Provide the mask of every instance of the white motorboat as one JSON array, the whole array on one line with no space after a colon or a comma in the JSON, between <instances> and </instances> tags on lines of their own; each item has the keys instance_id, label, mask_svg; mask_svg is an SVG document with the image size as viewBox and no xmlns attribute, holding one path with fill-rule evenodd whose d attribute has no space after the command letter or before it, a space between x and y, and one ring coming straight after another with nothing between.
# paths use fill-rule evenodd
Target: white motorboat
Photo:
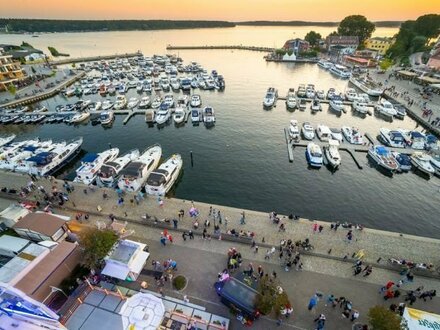
<instances>
[{"instance_id":1,"label":"white motorboat","mask_svg":"<svg viewBox=\"0 0 440 330\"><path fill-rule=\"evenodd\" d=\"M340 166L341 162L341 157L338 149L339 145L339 141L333 139L329 139L328 142L328 146L324 148L324 154L327 160L329 165L334 169L338 168Z\"/></svg>"},{"instance_id":2,"label":"white motorboat","mask_svg":"<svg viewBox=\"0 0 440 330\"><path fill-rule=\"evenodd\" d=\"M200 95L196 94L195 94L191 96L190 105L192 107L193 107L197 108L201 106L201 104L202 104Z\"/></svg>"},{"instance_id":3,"label":"white motorboat","mask_svg":"<svg viewBox=\"0 0 440 330\"><path fill-rule=\"evenodd\" d=\"M123 95L117 95L116 97L116 101L114 107L116 110L120 110L125 108L127 105L127 100L125 96Z\"/></svg>"},{"instance_id":4,"label":"white motorboat","mask_svg":"<svg viewBox=\"0 0 440 330\"><path fill-rule=\"evenodd\" d=\"M342 100L337 97L333 97L329 102L330 108L339 113L341 113L344 109L345 108L343 103Z\"/></svg>"},{"instance_id":5,"label":"white motorboat","mask_svg":"<svg viewBox=\"0 0 440 330\"><path fill-rule=\"evenodd\" d=\"M409 135L411 141L411 145L410 143L411 148L418 150L423 150L425 149L426 141L426 137L423 133L416 131L411 131Z\"/></svg>"},{"instance_id":6,"label":"white motorboat","mask_svg":"<svg viewBox=\"0 0 440 330\"><path fill-rule=\"evenodd\" d=\"M102 110L106 111L109 110L114 107L114 103L109 100L105 100L102 104Z\"/></svg>"},{"instance_id":7,"label":"white motorboat","mask_svg":"<svg viewBox=\"0 0 440 330\"><path fill-rule=\"evenodd\" d=\"M440 150L438 149L432 149L429 154L429 155L431 158L430 160L431 164L435 170L435 174L439 176L440 176Z\"/></svg>"},{"instance_id":8,"label":"white motorboat","mask_svg":"<svg viewBox=\"0 0 440 330\"><path fill-rule=\"evenodd\" d=\"M200 109L192 109L191 112L191 119L192 123L199 123L201 120L201 113Z\"/></svg>"},{"instance_id":9,"label":"white motorboat","mask_svg":"<svg viewBox=\"0 0 440 330\"><path fill-rule=\"evenodd\" d=\"M298 107L300 111L305 111L307 106L307 101L305 99L301 98L297 101L299 101Z\"/></svg>"},{"instance_id":10,"label":"white motorboat","mask_svg":"<svg viewBox=\"0 0 440 330\"><path fill-rule=\"evenodd\" d=\"M377 84L367 76L364 77L364 78L352 76L349 80L352 84L361 90L365 93L371 96L378 97L382 95L384 90Z\"/></svg>"},{"instance_id":11,"label":"white motorboat","mask_svg":"<svg viewBox=\"0 0 440 330\"><path fill-rule=\"evenodd\" d=\"M180 107L177 107L173 115L173 119L174 123L179 124L183 123L184 122L186 113L184 108Z\"/></svg>"},{"instance_id":12,"label":"white motorboat","mask_svg":"<svg viewBox=\"0 0 440 330\"><path fill-rule=\"evenodd\" d=\"M393 118L392 117L397 115L397 111L395 110L393 106L390 102L383 98L381 98L377 104L375 108L377 111L385 116L389 117Z\"/></svg>"},{"instance_id":13,"label":"white motorboat","mask_svg":"<svg viewBox=\"0 0 440 330\"><path fill-rule=\"evenodd\" d=\"M319 168L322 166L323 160L321 148L316 144L312 142L308 143L308 144L305 152L307 161L310 166Z\"/></svg>"},{"instance_id":14,"label":"white motorboat","mask_svg":"<svg viewBox=\"0 0 440 330\"><path fill-rule=\"evenodd\" d=\"M214 109L211 107L205 107L202 112L203 122L206 124L214 124L216 120L215 115Z\"/></svg>"},{"instance_id":15,"label":"white motorboat","mask_svg":"<svg viewBox=\"0 0 440 330\"><path fill-rule=\"evenodd\" d=\"M177 180L183 165L183 160L179 154L175 154L161 164L157 170L153 172L149 175L145 189L147 194L164 196L171 188Z\"/></svg>"},{"instance_id":16,"label":"white motorboat","mask_svg":"<svg viewBox=\"0 0 440 330\"><path fill-rule=\"evenodd\" d=\"M335 75L343 79L347 79L351 77L351 71L346 67L338 64L334 64L330 69L330 72Z\"/></svg>"},{"instance_id":17,"label":"white motorboat","mask_svg":"<svg viewBox=\"0 0 440 330\"><path fill-rule=\"evenodd\" d=\"M7 144L11 142L15 139L16 135L15 134L11 134L11 135L5 137L1 137L0 140L0 147L2 147L2 146Z\"/></svg>"},{"instance_id":18,"label":"white motorboat","mask_svg":"<svg viewBox=\"0 0 440 330\"><path fill-rule=\"evenodd\" d=\"M399 166L396 160L389 150L385 147L381 145L374 145L370 147L368 151L368 155L380 166L389 171L394 172L398 170Z\"/></svg>"},{"instance_id":19,"label":"white motorboat","mask_svg":"<svg viewBox=\"0 0 440 330\"><path fill-rule=\"evenodd\" d=\"M321 141L328 141L331 139L332 135L332 133L328 126L322 125L318 125L316 131L316 133L318 137Z\"/></svg>"},{"instance_id":20,"label":"white motorboat","mask_svg":"<svg viewBox=\"0 0 440 330\"><path fill-rule=\"evenodd\" d=\"M129 163L139 158L140 154L138 149L134 149L126 154L111 161L109 161L103 164L98 173L96 179L97 185L101 187L113 187L117 184L117 180L120 172Z\"/></svg>"},{"instance_id":21,"label":"white motorboat","mask_svg":"<svg viewBox=\"0 0 440 330\"><path fill-rule=\"evenodd\" d=\"M40 106L34 109L33 112L36 113L47 112L48 110L48 108L47 107L43 105L44 106Z\"/></svg>"},{"instance_id":22,"label":"white motorboat","mask_svg":"<svg viewBox=\"0 0 440 330\"><path fill-rule=\"evenodd\" d=\"M91 111L96 111L100 110L102 106L102 102L98 101L96 102L92 102L94 103L89 104L88 109Z\"/></svg>"},{"instance_id":23,"label":"white motorboat","mask_svg":"<svg viewBox=\"0 0 440 330\"><path fill-rule=\"evenodd\" d=\"M290 119L290 123L288 131L290 139L295 140L295 141L300 140L300 133L297 120L292 119L291 121Z\"/></svg>"},{"instance_id":24,"label":"white motorboat","mask_svg":"<svg viewBox=\"0 0 440 330\"><path fill-rule=\"evenodd\" d=\"M177 78L171 78L170 81L171 88L175 91L181 90L180 89L180 84Z\"/></svg>"},{"instance_id":25,"label":"white motorboat","mask_svg":"<svg viewBox=\"0 0 440 330\"><path fill-rule=\"evenodd\" d=\"M159 125L166 123L170 118L171 114L169 108L167 104L163 103L160 107L156 114L155 122Z\"/></svg>"},{"instance_id":26,"label":"white motorboat","mask_svg":"<svg viewBox=\"0 0 440 330\"><path fill-rule=\"evenodd\" d=\"M159 96L157 96L152 103L151 106L152 109L158 109L162 103L162 98Z\"/></svg>"},{"instance_id":27,"label":"white motorboat","mask_svg":"<svg viewBox=\"0 0 440 330\"><path fill-rule=\"evenodd\" d=\"M309 86L309 87L306 88L306 98L312 99L315 98L316 93L314 89L314 86L313 88Z\"/></svg>"},{"instance_id":28,"label":"white motorboat","mask_svg":"<svg viewBox=\"0 0 440 330\"><path fill-rule=\"evenodd\" d=\"M145 119L146 123L153 123L155 122L156 114L156 110L150 109L145 112Z\"/></svg>"},{"instance_id":29,"label":"white motorboat","mask_svg":"<svg viewBox=\"0 0 440 330\"><path fill-rule=\"evenodd\" d=\"M79 153L83 141L82 137L72 141L65 145L60 146L55 148L49 152L45 152L39 153L34 156L27 159L26 161L29 167L29 171L26 172L37 175L42 176L50 175L58 170L69 162L73 157Z\"/></svg>"},{"instance_id":30,"label":"white motorboat","mask_svg":"<svg viewBox=\"0 0 440 330\"><path fill-rule=\"evenodd\" d=\"M311 103L310 108L312 112L321 111L322 111L322 107L320 102L319 99L315 98L316 99L313 99Z\"/></svg>"},{"instance_id":31,"label":"white motorboat","mask_svg":"<svg viewBox=\"0 0 440 330\"><path fill-rule=\"evenodd\" d=\"M403 153L399 153L395 151L392 151L391 153L397 162L399 166L399 171L404 172L411 170L412 166L411 159L408 155Z\"/></svg>"},{"instance_id":32,"label":"white motorboat","mask_svg":"<svg viewBox=\"0 0 440 330\"><path fill-rule=\"evenodd\" d=\"M297 106L297 102L295 94L293 89L289 89L289 91L286 98L286 107L289 109L295 109Z\"/></svg>"},{"instance_id":33,"label":"white motorboat","mask_svg":"<svg viewBox=\"0 0 440 330\"><path fill-rule=\"evenodd\" d=\"M179 96L177 100L177 104L176 107L178 107L187 108L189 103L189 99L188 95L184 94L184 95Z\"/></svg>"},{"instance_id":34,"label":"white motorboat","mask_svg":"<svg viewBox=\"0 0 440 330\"><path fill-rule=\"evenodd\" d=\"M330 69L333 65L334 64L329 61L327 61L322 59L318 61L317 65L322 68L327 70Z\"/></svg>"},{"instance_id":35,"label":"white motorboat","mask_svg":"<svg viewBox=\"0 0 440 330\"><path fill-rule=\"evenodd\" d=\"M145 109L149 107L151 103L150 99L147 95L146 97L142 97L142 98L139 104L139 108L141 109Z\"/></svg>"},{"instance_id":36,"label":"white motorboat","mask_svg":"<svg viewBox=\"0 0 440 330\"><path fill-rule=\"evenodd\" d=\"M170 108L174 107L174 98L172 94L168 94L164 96L163 103L167 105L169 109Z\"/></svg>"},{"instance_id":37,"label":"white motorboat","mask_svg":"<svg viewBox=\"0 0 440 330\"><path fill-rule=\"evenodd\" d=\"M331 134L331 138L338 141L340 144L343 140L343 135L341 129L337 128L330 128Z\"/></svg>"},{"instance_id":38,"label":"white motorboat","mask_svg":"<svg viewBox=\"0 0 440 330\"><path fill-rule=\"evenodd\" d=\"M115 118L115 116L113 112L111 111L105 111L101 113L99 117L99 120L102 125L108 125L112 124Z\"/></svg>"},{"instance_id":39,"label":"white motorboat","mask_svg":"<svg viewBox=\"0 0 440 330\"><path fill-rule=\"evenodd\" d=\"M422 172L430 176L432 176L435 172L435 170L431 163L431 157L428 155L424 153L420 152L416 152L411 155L411 162L414 167L418 169Z\"/></svg>"},{"instance_id":40,"label":"white motorboat","mask_svg":"<svg viewBox=\"0 0 440 330\"><path fill-rule=\"evenodd\" d=\"M315 134L313 126L308 122L304 122L302 126L302 134L304 138L304 139L308 140L312 140L315 136Z\"/></svg>"},{"instance_id":41,"label":"white motorboat","mask_svg":"<svg viewBox=\"0 0 440 330\"><path fill-rule=\"evenodd\" d=\"M380 136L383 141L382 142L388 146L396 148L405 148L406 146L406 142L404 137L400 131L396 130L392 130L385 128L380 128Z\"/></svg>"},{"instance_id":42,"label":"white motorboat","mask_svg":"<svg viewBox=\"0 0 440 330\"><path fill-rule=\"evenodd\" d=\"M361 100L366 103L369 104L371 101L369 95L365 93L359 93L358 96L359 100Z\"/></svg>"},{"instance_id":43,"label":"white motorboat","mask_svg":"<svg viewBox=\"0 0 440 330\"><path fill-rule=\"evenodd\" d=\"M300 84L297 90L297 96L301 98L304 97L306 97L306 88L304 84Z\"/></svg>"},{"instance_id":44,"label":"white motorboat","mask_svg":"<svg viewBox=\"0 0 440 330\"><path fill-rule=\"evenodd\" d=\"M82 122L86 120L90 117L90 113L87 111L85 111L83 112L76 113L70 120L70 123L74 123L73 124Z\"/></svg>"},{"instance_id":45,"label":"white motorboat","mask_svg":"<svg viewBox=\"0 0 440 330\"><path fill-rule=\"evenodd\" d=\"M86 155L81 161L81 165L76 171L76 176L73 181L82 183L88 185L94 182L99 171L102 165L106 162L112 161L117 158L119 152L119 148L113 148L100 153L91 153Z\"/></svg>"},{"instance_id":46,"label":"white motorboat","mask_svg":"<svg viewBox=\"0 0 440 330\"><path fill-rule=\"evenodd\" d=\"M120 177L118 181L118 186L121 190L129 192L134 192L140 190L144 185L151 172L156 168L159 163L160 159L162 155L162 149L159 145L155 145L146 149L136 160L129 163L125 168L120 171Z\"/></svg>"},{"instance_id":47,"label":"white motorboat","mask_svg":"<svg viewBox=\"0 0 440 330\"><path fill-rule=\"evenodd\" d=\"M342 128L342 132L346 140L351 144L361 145L364 144L364 141L362 133L358 130L358 129L347 126L343 126Z\"/></svg>"},{"instance_id":48,"label":"white motorboat","mask_svg":"<svg viewBox=\"0 0 440 330\"><path fill-rule=\"evenodd\" d=\"M354 101L358 96L357 92L352 88L347 88L345 94L345 98L349 101Z\"/></svg>"},{"instance_id":49,"label":"white motorboat","mask_svg":"<svg viewBox=\"0 0 440 330\"><path fill-rule=\"evenodd\" d=\"M316 93L316 97L321 100L325 99L325 94L324 90L318 90Z\"/></svg>"},{"instance_id":50,"label":"white motorboat","mask_svg":"<svg viewBox=\"0 0 440 330\"><path fill-rule=\"evenodd\" d=\"M271 87L267 90L267 92L263 101L263 106L269 108L273 107L274 106L277 99L277 92L275 88Z\"/></svg>"},{"instance_id":51,"label":"white motorboat","mask_svg":"<svg viewBox=\"0 0 440 330\"><path fill-rule=\"evenodd\" d=\"M138 99L133 97L134 98L130 98L128 102L127 107L129 109L133 109L139 104L139 100Z\"/></svg>"},{"instance_id":52,"label":"white motorboat","mask_svg":"<svg viewBox=\"0 0 440 330\"><path fill-rule=\"evenodd\" d=\"M362 114L364 114L368 113L368 105L363 100L359 99L355 99L353 102L352 106L354 110Z\"/></svg>"}]
</instances>

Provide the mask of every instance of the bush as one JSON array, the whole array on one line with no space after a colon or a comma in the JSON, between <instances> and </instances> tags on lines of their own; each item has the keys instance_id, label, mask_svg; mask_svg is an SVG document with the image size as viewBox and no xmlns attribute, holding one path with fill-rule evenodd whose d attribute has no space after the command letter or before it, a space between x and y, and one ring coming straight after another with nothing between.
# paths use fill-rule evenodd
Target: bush
<instances>
[{"instance_id":1,"label":"bush","mask_svg":"<svg viewBox=\"0 0 440 330\"><path fill-rule=\"evenodd\" d=\"M393 61L391 59L387 58L386 58L382 60L379 65L382 70L386 70L393 65Z\"/></svg>"},{"instance_id":2,"label":"bush","mask_svg":"<svg viewBox=\"0 0 440 330\"><path fill-rule=\"evenodd\" d=\"M369 309L368 316L369 322L374 330L401 330L400 322L401 323L400 317L395 313L390 310L384 306L375 306Z\"/></svg>"},{"instance_id":3,"label":"bush","mask_svg":"<svg viewBox=\"0 0 440 330\"><path fill-rule=\"evenodd\" d=\"M175 289L180 291L181 290L185 288L187 282L186 278L182 275L177 275L173 280L173 286Z\"/></svg>"}]
</instances>

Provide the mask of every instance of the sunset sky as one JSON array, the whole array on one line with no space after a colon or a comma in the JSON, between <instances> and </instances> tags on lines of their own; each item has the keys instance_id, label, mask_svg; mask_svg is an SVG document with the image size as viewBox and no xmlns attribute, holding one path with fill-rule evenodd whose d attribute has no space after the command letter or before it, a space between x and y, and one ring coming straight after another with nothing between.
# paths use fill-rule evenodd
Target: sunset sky
<instances>
[{"instance_id":1,"label":"sunset sky","mask_svg":"<svg viewBox=\"0 0 440 330\"><path fill-rule=\"evenodd\" d=\"M247 20L290 20L323 21L338 21L349 14L361 14L374 21L381 20L401 20L414 19L424 14L431 13L440 13L440 0L365 0L361 1L347 0L13 0L2 0L0 16L6 18L48 18L71 19L195 19L240 21Z\"/></svg>"}]
</instances>

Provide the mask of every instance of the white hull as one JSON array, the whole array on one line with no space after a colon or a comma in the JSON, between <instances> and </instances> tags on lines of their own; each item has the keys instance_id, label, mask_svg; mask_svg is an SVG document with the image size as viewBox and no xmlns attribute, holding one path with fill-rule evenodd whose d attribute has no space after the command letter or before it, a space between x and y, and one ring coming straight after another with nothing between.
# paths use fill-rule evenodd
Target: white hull
<instances>
[{"instance_id":1,"label":"white hull","mask_svg":"<svg viewBox=\"0 0 440 330\"><path fill-rule=\"evenodd\" d=\"M382 95L383 94L383 90L379 89L370 88L366 85L357 79L353 77L351 77L349 81L355 86L364 92L371 96L378 97Z\"/></svg>"},{"instance_id":2,"label":"white hull","mask_svg":"<svg viewBox=\"0 0 440 330\"><path fill-rule=\"evenodd\" d=\"M158 170L163 169L167 171L173 169L172 173L167 181L158 186L146 185L145 189L146 189L147 194L154 195L159 195L164 196L171 188L179 177L180 172L183 165L183 161L180 155L173 155L158 168Z\"/></svg>"},{"instance_id":3,"label":"white hull","mask_svg":"<svg viewBox=\"0 0 440 330\"><path fill-rule=\"evenodd\" d=\"M329 146L328 146L324 148L324 154L330 166L335 169L339 167L341 163L341 158L338 150L337 147Z\"/></svg>"},{"instance_id":4,"label":"white hull","mask_svg":"<svg viewBox=\"0 0 440 330\"><path fill-rule=\"evenodd\" d=\"M113 148L97 154L98 157L92 162L87 163L83 163L76 171L77 175L73 181L82 183L88 185L94 182L99 171L103 164L110 161L115 160L119 153L119 148Z\"/></svg>"},{"instance_id":5,"label":"white hull","mask_svg":"<svg viewBox=\"0 0 440 330\"><path fill-rule=\"evenodd\" d=\"M138 158L140 154L138 149L136 149L121 157L117 158L111 163L106 163L103 165L107 165L113 169L113 174L106 176L98 172L96 182L99 187L114 187L117 183L117 177L119 176L119 172L130 162ZM102 166L101 169L102 171Z\"/></svg>"}]
</instances>

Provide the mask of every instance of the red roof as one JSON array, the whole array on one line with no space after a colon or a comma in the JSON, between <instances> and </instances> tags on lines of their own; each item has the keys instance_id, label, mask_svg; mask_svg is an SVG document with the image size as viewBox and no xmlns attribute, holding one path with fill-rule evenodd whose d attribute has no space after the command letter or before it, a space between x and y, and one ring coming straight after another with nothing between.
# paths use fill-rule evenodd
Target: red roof
<instances>
[{"instance_id":1,"label":"red roof","mask_svg":"<svg viewBox=\"0 0 440 330\"><path fill-rule=\"evenodd\" d=\"M369 62L369 60L367 59L354 57L350 56L346 56L345 59L350 61L355 62L362 64L368 64Z\"/></svg>"}]
</instances>

